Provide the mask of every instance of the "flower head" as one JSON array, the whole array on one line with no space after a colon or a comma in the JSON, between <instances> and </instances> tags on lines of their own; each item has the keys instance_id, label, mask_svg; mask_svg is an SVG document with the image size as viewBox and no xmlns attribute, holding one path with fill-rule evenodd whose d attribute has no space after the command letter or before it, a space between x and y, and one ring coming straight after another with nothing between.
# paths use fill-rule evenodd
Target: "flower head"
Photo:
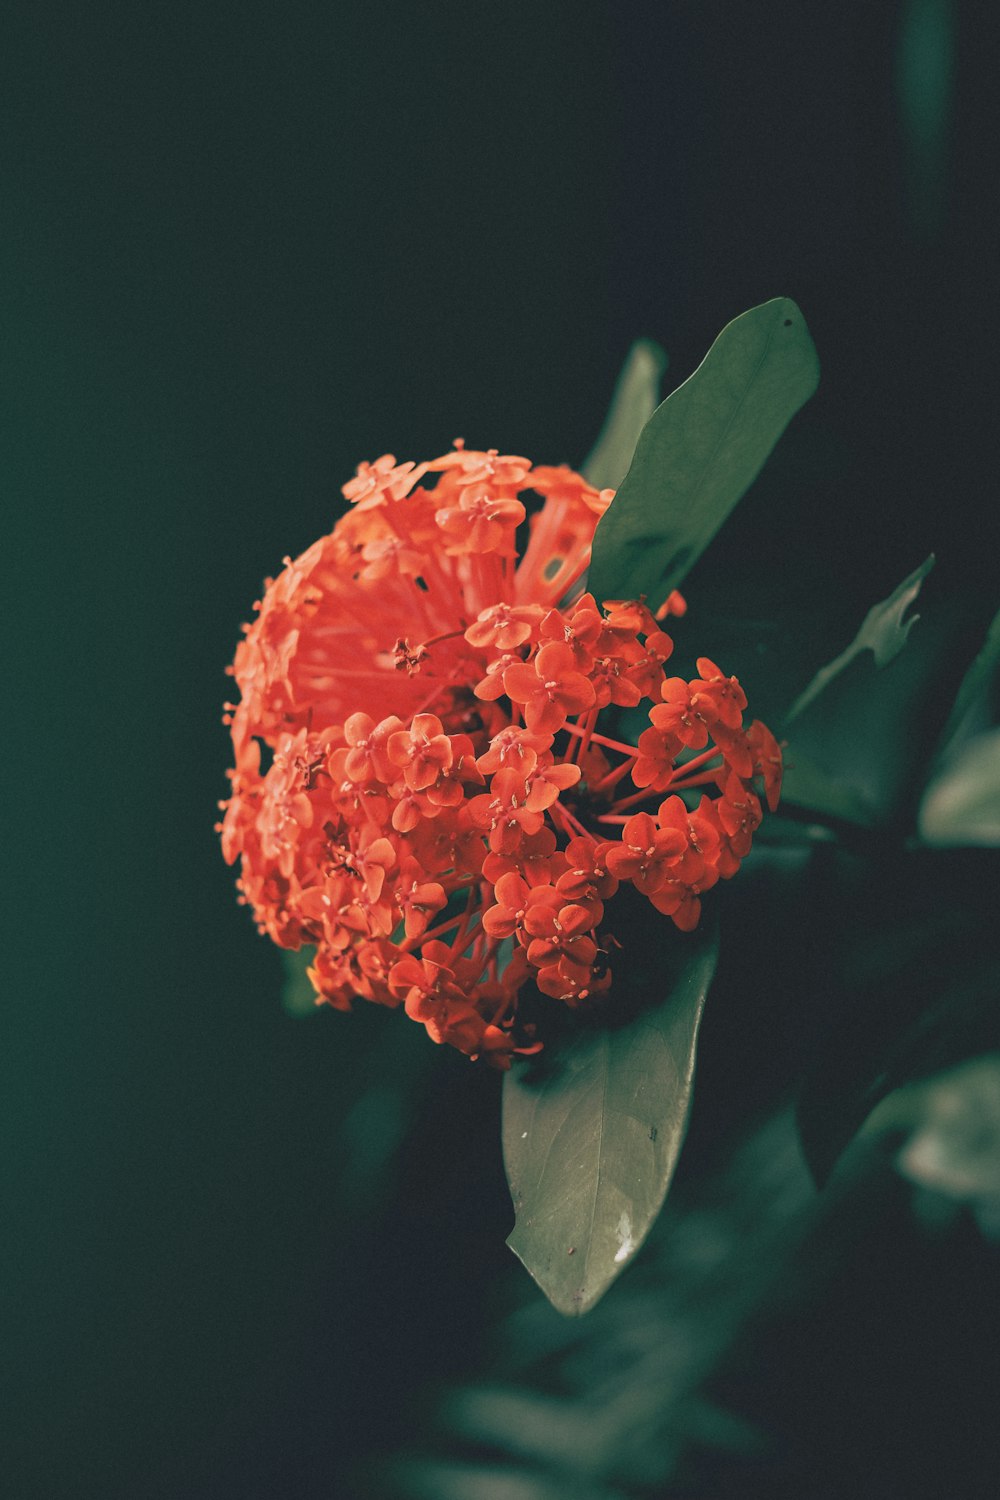
<instances>
[{"instance_id":1,"label":"flower head","mask_svg":"<svg viewBox=\"0 0 1000 1500\"><path fill-rule=\"evenodd\" d=\"M608 954L615 950L614 897L628 883L685 932L698 924L702 894L737 871L767 805L773 810L780 792L781 751L759 720L744 728L745 696L738 680L704 657L693 680L664 675L674 644L662 624L687 609L676 590L654 617L643 599L596 600L581 589L596 524L612 498L566 467L532 467L528 459L457 446L431 463L398 463L390 453L362 466L342 490L351 507L334 528L267 584L230 668L241 698L227 710L235 756L220 832L226 860L240 863L239 890L262 931L285 948L316 947L309 973L319 1001L347 1010L356 997L403 1009L436 1039L504 1068L514 1053L537 1048L517 1010L525 984L573 1006L615 992ZM635 746L612 735L614 713L646 704L648 720Z\"/></svg>"}]
</instances>

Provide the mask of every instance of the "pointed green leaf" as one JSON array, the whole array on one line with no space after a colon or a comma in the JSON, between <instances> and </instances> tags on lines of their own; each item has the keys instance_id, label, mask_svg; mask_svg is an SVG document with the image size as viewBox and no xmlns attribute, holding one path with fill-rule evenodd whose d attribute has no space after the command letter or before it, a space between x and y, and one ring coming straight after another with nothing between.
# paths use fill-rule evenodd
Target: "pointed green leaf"
<instances>
[{"instance_id":1,"label":"pointed green leaf","mask_svg":"<svg viewBox=\"0 0 1000 1500\"><path fill-rule=\"evenodd\" d=\"M801 312L792 300L780 297L742 314L723 329L698 369L656 409L644 427L626 477L596 529L588 587L598 599L646 594L655 609L680 582L753 481L789 421L816 389L820 372L815 349Z\"/></svg>"},{"instance_id":2,"label":"pointed green leaf","mask_svg":"<svg viewBox=\"0 0 1000 1500\"><path fill-rule=\"evenodd\" d=\"M619 487L631 463L640 434L658 404L661 379L668 365L667 354L653 340L643 339L633 343L616 385L604 425L594 447L581 468L581 472L590 484L598 489Z\"/></svg>"},{"instance_id":3,"label":"pointed green leaf","mask_svg":"<svg viewBox=\"0 0 1000 1500\"><path fill-rule=\"evenodd\" d=\"M789 711L786 720L789 724L802 713L861 652L867 649L872 651L877 669L882 669L896 657L905 645L911 629L920 617L916 613L904 619L905 612L918 594L924 580L934 566L935 558L932 554L898 586L889 597L872 607L868 612L857 635L848 647L830 663L820 669Z\"/></svg>"},{"instance_id":4,"label":"pointed green leaf","mask_svg":"<svg viewBox=\"0 0 1000 1500\"><path fill-rule=\"evenodd\" d=\"M785 717L785 775L782 793L783 801L809 810L821 817L832 817L866 828L877 827L890 816L903 788L907 746L914 743L914 733L906 726L918 700L927 690L927 667L913 649L900 656L919 615L905 615L934 563L933 554L885 599L870 609L851 644L816 674Z\"/></svg>"},{"instance_id":5,"label":"pointed green leaf","mask_svg":"<svg viewBox=\"0 0 1000 1500\"><path fill-rule=\"evenodd\" d=\"M717 933L691 935L670 981L668 998L617 1028L582 1028L538 1060L517 1064L504 1079L502 1148L517 1221L508 1243L558 1311L575 1316L591 1308L637 1252L660 1211L679 1156L691 1102L697 1034L718 951ZM669 943L677 937L672 929L664 934Z\"/></svg>"}]
</instances>

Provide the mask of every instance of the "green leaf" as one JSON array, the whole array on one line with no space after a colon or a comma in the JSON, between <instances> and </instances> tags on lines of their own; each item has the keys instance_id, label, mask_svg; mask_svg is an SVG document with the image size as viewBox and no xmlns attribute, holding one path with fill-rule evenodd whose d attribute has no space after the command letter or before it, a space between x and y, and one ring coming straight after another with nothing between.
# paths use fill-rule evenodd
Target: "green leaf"
<instances>
[{"instance_id":1,"label":"green leaf","mask_svg":"<svg viewBox=\"0 0 1000 1500\"><path fill-rule=\"evenodd\" d=\"M867 649L872 651L876 667L881 670L893 660L905 646L911 629L920 617L916 613L904 619L905 612L918 594L924 580L934 566L935 558L933 553L899 585L887 599L873 606L868 612L857 635L848 647L830 663L820 669L789 711L785 722L791 724L861 652Z\"/></svg>"},{"instance_id":2,"label":"green leaf","mask_svg":"<svg viewBox=\"0 0 1000 1500\"><path fill-rule=\"evenodd\" d=\"M633 343L616 385L604 425L594 447L580 470L589 483L598 489L619 488L630 465L642 430L658 404L661 379L668 366L667 354L654 342L644 338Z\"/></svg>"},{"instance_id":3,"label":"green leaf","mask_svg":"<svg viewBox=\"0 0 1000 1500\"><path fill-rule=\"evenodd\" d=\"M918 831L923 842L936 847L974 846L1000 847L1000 729L993 729L971 739L957 751L945 770L931 782L924 794L918 816Z\"/></svg>"},{"instance_id":4,"label":"green leaf","mask_svg":"<svg viewBox=\"0 0 1000 1500\"><path fill-rule=\"evenodd\" d=\"M517 1063L504 1080L502 1149L517 1221L508 1243L555 1307L565 1315L579 1315L591 1308L638 1251L661 1208L681 1150L691 1101L697 1036L704 1003L716 967L718 932L681 939L671 929L666 939L685 945L667 982L668 998L617 1028L581 1028L537 1061Z\"/></svg>"},{"instance_id":5,"label":"green leaf","mask_svg":"<svg viewBox=\"0 0 1000 1500\"><path fill-rule=\"evenodd\" d=\"M963 677L953 708L941 736L937 764L949 758L949 753L966 734L978 714L989 708L987 702L991 685L1000 667L1000 612L992 621L982 647Z\"/></svg>"},{"instance_id":6,"label":"green leaf","mask_svg":"<svg viewBox=\"0 0 1000 1500\"><path fill-rule=\"evenodd\" d=\"M928 691L928 670L936 666L935 641L926 641L932 659L926 664L912 649L894 666L919 615L905 615L934 564L933 554L885 599L870 609L851 645L818 671L783 719L786 770L781 797L787 803L868 829L885 822L904 789L907 753L921 738L912 720Z\"/></svg>"},{"instance_id":7,"label":"green leaf","mask_svg":"<svg viewBox=\"0 0 1000 1500\"><path fill-rule=\"evenodd\" d=\"M800 310L792 300L780 297L744 313L725 327L696 371L656 409L644 427L626 477L596 529L588 587L598 599L646 594L654 610L678 585L756 477L783 430L818 385L819 367L815 349Z\"/></svg>"},{"instance_id":8,"label":"green leaf","mask_svg":"<svg viewBox=\"0 0 1000 1500\"><path fill-rule=\"evenodd\" d=\"M875 799L865 786L857 784L828 770L804 752L801 746L787 746L784 752L785 768L782 789L782 803L815 812L818 817L827 817L865 829L875 828L881 820L880 810Z\"/></svg>"}]
</instances>

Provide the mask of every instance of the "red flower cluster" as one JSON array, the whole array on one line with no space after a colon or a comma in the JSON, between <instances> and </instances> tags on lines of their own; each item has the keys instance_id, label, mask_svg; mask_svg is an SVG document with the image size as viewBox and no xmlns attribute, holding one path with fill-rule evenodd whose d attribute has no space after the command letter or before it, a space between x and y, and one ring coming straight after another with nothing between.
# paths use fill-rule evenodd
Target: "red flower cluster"
<instances>
[{"instance_id":1,"label":"red flower cluster","mask_svg":"<svg viewBox=\"0 0 1000 1500\"><path fill-rule=\"evenodd\" d=\"M530 980L548 995L576 1005L611 985L607 902L628 881L685 932L698 923L702 893L737 870L761 818L760 792L773 809L780 791L781 751L763 723L743 724L746 700L738 681L702 657L693 681L664 675L674 645L661 623L687 606L674 592L655 618L642 600L598 601L580 589L597 521L612 499L567 468L534 467L524 458L467 450L461 445L431 463L398 465L390 454L360 468L343 493L353 506L334 528L268 584L231 667L242 698L226 708L236 756L220 831L226 860L241 860L240 889L261 930L285 948L316 945L310 976L320 999L345 1010L355 996L404 1009L437 1040L508 1067L512 1051L532 1050L517 1022L518 992ZM637 747L597 731L602 710L633 709L651 703Z\"/></svg>"}]
</instances>

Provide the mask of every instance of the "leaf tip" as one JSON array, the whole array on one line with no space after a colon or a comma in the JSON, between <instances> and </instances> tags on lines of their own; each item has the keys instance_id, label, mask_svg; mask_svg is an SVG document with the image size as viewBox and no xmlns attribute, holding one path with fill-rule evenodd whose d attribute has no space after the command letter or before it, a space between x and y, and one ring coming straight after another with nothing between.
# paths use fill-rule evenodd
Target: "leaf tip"
<instances>
[{"instance_id":1,"label":"leaf tip","mask_svg":"<svg viewBox=\"0 0 1000 1500\"><path fill-rule=\"evenodd\" d=\"M665 349L652 338L644 336L634 341L628 354L627 365L640 360L648 366L653 377L659 379L666 371L669 365L669 357Z\"/></svg>"}]
</instances>

